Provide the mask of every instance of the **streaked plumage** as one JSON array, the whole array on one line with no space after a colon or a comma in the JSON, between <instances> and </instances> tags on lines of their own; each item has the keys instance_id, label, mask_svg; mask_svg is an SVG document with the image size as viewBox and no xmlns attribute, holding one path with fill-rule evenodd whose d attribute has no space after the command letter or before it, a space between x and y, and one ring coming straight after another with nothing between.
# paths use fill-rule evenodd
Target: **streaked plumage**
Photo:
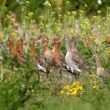
<instances>
[{"instance_id":1,"label":"streaked plumage","mask_svg":"<svg viewBox=\"0 0 110 110\"><path fill-rule=\"evenodd\" d=\"M71 73L75 75L75 79L78 80L79 79L79 75L81 71L82 72L81 68L80 70L77 63L76 65L76 62L74 60L74 55L71 49L70 43L70 39L67 37L64 38L65 42L65 45L67 52L66 51L65 61L67 65L67 67L71 72Z\"/></svg>"},{"instance_id":2,"label":"streaked plumage","mask_svg":"<svg viewBox=\"0 0 110 110\"><path fill-rule=\"evenodd\" d=\"M106 75L105 69L104 68L100 59L100 56L97 54L95 54L96 67L96 74L98 78L98 79L102 81Z\"/></svg>"},{"instance_id":3,"label":"streaked plumage","mask_svg":"<svg viewBox=\"0 0 110 110\"><path fill-rule=\"evenodd\" d=\"M48 71L46 69L43 65L41 57L36 54L36 50L35 45L36 41L35 43L35 38L32 38L31 40L30 51L29 49L30 53L30 56L34 62L34 64L35 64L38 71L38 80L40 80L40 79L39 75L40 77L39 71L41 71L45 73L47 74L45 75L48 75Z\"/></svg>"}]
</instances>

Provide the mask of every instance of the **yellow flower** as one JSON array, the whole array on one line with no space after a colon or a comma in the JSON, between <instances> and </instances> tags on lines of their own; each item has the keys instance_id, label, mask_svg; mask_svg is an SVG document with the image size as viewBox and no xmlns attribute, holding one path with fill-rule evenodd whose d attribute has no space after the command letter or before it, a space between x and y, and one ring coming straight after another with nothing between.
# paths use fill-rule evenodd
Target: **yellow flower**
<instances>
[{"instance_id":1,"label":"yellow flower","mask_svg":"<svg viewBox=\"0 0 110 110\"><path fill-rule=\"evenodd\" d=\"M67 85L66 86L65 85L63 89L66 90L70 89L70 87L71 86Z\"/></svg>"},{"instance_id":2,"label":"yellow flower","mask_svg":"<svg viewBox=\"0 0 110 110\"><path fill-rule=\"evenodd\" d=\"M70 3L70 1L66 1L66 4L69 5Z\"/></svg>"},{"instance_id":3,"label":"yellow flower","mask_svg":"<svg viewBox=\"0 0 110 110\"><path fill-rule=\"evenodd\" d=\"M71 95L76 96L77 95L77 91L76 90L72 92Z\"/></svg>"},{"instance_id":4,"label":"yellow flower","mask_svg":"<svg viewBox=\"0 0 110 110\"><path fill-rule=\"evenodd\" d=\"M95 90L99 89L98 88L98 86L94 85L93 88Z\"/></svg>"},{"instance_id":5,"label":"yellow flower","mask_svg":"<svg viewBox=\"0 0 110 110\"><path fill-rule=\"evenodd\" d=\"M61 90L60 93L63 94L64 94L64 90Z\"/></svg>"},{"instance_id":6,"label":"yellow flower","mask_svg":"<svg viewBox=\"0 0 110 110\"><path fill-rule=\"evenodd\" d=\"M72 85L73 86L81 85L80 84L80 82L78 81L74 81Z\"/></svg>"},{"instance_id":7,"label":"yellow flower","mask_svg":"<svg viewBox=\"0 0 110 110\"><path fill-rule=\"evenodd\" d=\"M48 2L50 1L46 1L44 4L44 6L51 7L51 3Z\"/></svg>"},{"instance_id":8,"label":"yellow flower","mask_svg":"<svg viewBox=\"0 0 110 110\"><path fill-rule=\"evenodd\" d=\"M102 12L99 10L96 12L99 14Z\"/></svg>"},{"instance_id":9,"label":"yellow flower","mask_svg":"<svg viewBox=\"0 0 110 110\"><path fill-rule=\"evenodd\" d=\"M26 0L26 4L29 4L31 2L27 1Z\"/></svg>"},{"instance_id":10,"label":"yellow flower","mask_svg":"<svg viewBox=\"0 0 110 110\"><path fill-rule=\"evenodd\" d=\"M5 43L8 39L9 38L6 38L2 41Z\"/></svg>"},{"instance_id":11,"label":"yellow flower","mask_svg":"<svg viewBox=\"0 0 110 110\"><path fill-rule=\"evenodd\" d=\"M70 92L68 92L65 94L70 95Z\"/></svg>"},{"instance_id":12,"label":"yellow flower","mask_svg":"<svg viewBox=\"0 0 110 110\"><path fill-rule=\"evenodd\" d=\"M85 7L87 7L87 4L85 4Z\"/></svg>"},{"instance_id":13,"label":"yellow flower","mask_svg":"<svg viewBox=\"0 0 110 110\"><path fill-rule=\"evenodd\" d=\"M57 10L60 11L63 9L61 7L57 7Z\"/></svg>"},{"instance_id":14,"label":"yellow flower","mask_svg":"<svg viewBox=\"0 0 110 110\"><path fill-rule=\"evenodd\" d=\"M28 14L30 17L33 16L33 12L29 12Z\"/></svg>"},{"instance_id":15,"label":"yellow flower","mask_svg":"<svg viewBox=\"0 0 110 110\"><path fill-rule=\"evenodd\" d=\"M44 20L45 19L44 16L39 16L40 20Z\"/></svg>"},{"instance_id":16,"label":"yellow flower","mask_svg":"<svg viewBox=\"0 0 110 110\"><path fill-rule=\"evenodd\" d=\"M77 89L78 90L82 91L83 89L82 85L80 86L78 86Z\"/></svg>"},{"instance_id":17,"label":"yellow flower","mask_svg":"<svg viewBox=\"0 0 110 110\"><path fill-rule=\"evenodd\" d=\"M75 15L76 15L76 11L72 11L72 14Z\"/></svg>"},{"instance_id":18,"label":"yellow flower","mask_svg":"<svg viewBox=\"0 0 110 110\"><path fill-rule=\"evenodd\" d=\"M83 14L85 12L82 10L80 10L80 13Z\"/></svg>"}]
</instances>

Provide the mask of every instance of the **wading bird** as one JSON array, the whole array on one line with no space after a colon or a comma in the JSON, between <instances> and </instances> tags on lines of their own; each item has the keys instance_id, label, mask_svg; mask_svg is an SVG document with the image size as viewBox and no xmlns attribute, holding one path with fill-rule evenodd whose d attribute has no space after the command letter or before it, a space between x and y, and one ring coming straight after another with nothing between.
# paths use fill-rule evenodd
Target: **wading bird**
<instances>
[{"instance_id":1,"label":"wading bird","mask_svg":"<svg viewBox=\"0 0 110 110\"><path fill-rule=\"evenodd\" d=\"M71 49L74 56L73 59L78 65L78 68L79 66L82 70L84 65L83 66L84 63L84 59L79 52L76 46L77 44L77 39L74 35L74 38L73 36L70 42Z\"/></svg>"},{"instance_id":2,"label":"wading bird","mask_svg":"<svg viewBox=\"0 0 110 110\"><path fill-rule=\"evenodd\" d=\"M65 59L61 53L60 51L61 42L59 37L55 36L52 38L52 43L55 46L53 47L53 64L55 69L55 73L56 71L60 73L62 78L62 77L61 71L62 72L65 63ZM60 69L60 70L59 69ZM58 71L59 70L59 71ZM55 74L56 74L56 73Z\"/></svg>"},{"instance_id":3,"label":"wading bird","mask_svg":"<svg viewBox=\"0 0 110 110\"><path fill-rule=\"evenodd\" d=\"M102 81L106 75L106 73L101 61L100 57L97 53L93 56L95 56L96 68L96 74L99 80Z\"/></svg>"},{"instance_id":4,"label":"wading bird","mask_svg":"<svg viewBox=\"0 0 110 110\"><path fill-rule=\"evenodd\" d=\"M23 55L23 41L21 40L22 39L18 40L17 49L14 44L14 40L11 36L8 40L9 42L9 50L11 54L12 58L12 62L13 61L17 63L24 63L25 61L25 59ZM12 70L13 68L13 62L12 64Z\"/></svg>"},{"instance_id":5,"label":"wading bird","mask_svg":"<svg viewBox=\"0 0 110 110\"><path fill-rule=\"evenodd\" d=\"M64 40L65 42L65 46L67 53L66 51L65 61L67 65L68 70L70 70L71 74L75 75L75 80L78 80L79 78L80 72L82 72L81 68L80 70L78 66L78 65L74 59L74 55L72 50L71 49L70 41L69 37L65 36Z\"/></svg>"},{"instance_id":6,"label":"wading bird","mask_svg":"<svg viewBox=\"0 0 110 110\"><path fill-rule=\"evenodd\" d=\"M49 40L47 37L48 36L43 36L45 35L41 36L37 39L37 42L39 42L43 44L43 48L41 53L41 57L44 67L46 67L46 69L48 72L49 74L50 72L50 68L52 65L52 60L53 56L52 52L48 46Z\"/></svg>"},{"instance_id":7,"label":"wading bird","mask_svg":"<svg viewBox=\"0 0 110 110\"><path fill-rule=\"evenodd\" d=\"M30 56L34 62L35 66L36 65L38 72L38 81L40 81L40 76L39 72L41 71L47 74L45 75L48 75L49 74L45 67L43 65L41 57L36 54L36 50L35 45L36 41L35 38L33 38L31 39L30 52Z\"/></svg>"}]
</instances>

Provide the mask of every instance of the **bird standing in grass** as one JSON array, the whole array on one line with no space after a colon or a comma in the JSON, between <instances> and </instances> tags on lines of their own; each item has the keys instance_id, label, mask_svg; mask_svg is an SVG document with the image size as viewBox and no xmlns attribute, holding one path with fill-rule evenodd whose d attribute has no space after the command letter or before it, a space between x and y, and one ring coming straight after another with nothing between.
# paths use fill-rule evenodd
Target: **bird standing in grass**
<instances>
[{"instance_id":1,"label":"bird standing in grass","mask_svg":"<svg viewBox=\"0 0 110 110\"><path fill-rule=\"evenodd\" d=\"M16 47L15 49L14 40L11 36L8 40L9 42L9 50L11 54L12 58L12 60L18 60L18 53Z\"/></svg>"},{"instance_id":2,"label":"bird standing in grass","mask_svg":"<svg viewBox=\"0 0 110 110\"><path fill-rule=\"evenodd\" d=\"M50 68L52 65L52 61L53 55L51 50L48 46L49 40L47 37L48 36L43 36L45 35L41 36L37 39L37 42L39 42L43 44L43 48L41 54L41 58L44 66L48 72L49 74L50 72Z\"/></svg>"},{"instance_id":3,"label":"bird standing in grass","mask_svg":"<svg viewBox=\"0 0 110 110\"><path fill-rule=\"evenodd\" d=\"M18 40L17 49L14 44L14 40L11 36L8 40L9 42L9 50L11 54L12 58L12 62L13 61L16 63L24 63L25 61L25 59L23 55L23 41L20 39ZM13 69L13 62L12 64L12 71Z\"/></svg>"},{"instance_id":4,"label":"bird standing in grass","mask_svg":"<svg viewBox=\"0 0 110 110\"><path fill-rule=\"evenodd\" d=\"M68 70L70 70L71 74L75 75L75 80L79 80L80 71L81 73L82 71L83 70L79 69L78 65L74 59L74 55L70 45L70 41L69 37L66 36L64 39L65 43L65 47L67 52L66 51L65 61L67 65Z\"/></svg>"},{"instance_id":5,"label":"bird standing in grass","mask_svg":"<svg viewBox=\"0 0 110 110\"><path fill-rule=\"evenodd\" d=\"M48 72L45 67L44 67L41 59L40 56L37 55L36 52L35 44L36 42L35 38L32 38L31 41L30 49L29 53L30 51L30 56L34 62L35 66L36 65L38 72L38 81L40 81L40 76L39 72L41 71L47 74L45 75L48 75Z\"/></svg>"},{"instance_id":6,"label":"bird standing in grass","mask_svg":"<svg viewBox=\"0 0 110 110\"><path fill-rule=\"evenodd\" d=\"M106 75L106 73L104 67L103 68L102 63L100 59L100 57L96 52L95 56L96 68L96 74L99 80L102 81Z\"/></svg>"},{"instance_id":7,"label":"bird standing in grass","mask_svg":"<svg viewBox=\"0 0 110 110\"><path fill-rule=\"evenodd\" d=\"M59 38L55 36L54 37L52 40L52 44L54 45L53 50L53 64L55 68L55 71L56 72L56 71L59 72L61 76L62 78L62 76L61 72L64 66L63 66L65 63L64 57L62 55L60 51L60 49L61 43L60 38ZM58 70L59 70L60 71L58 71ZM55 74L56 74L56 73L55 73Z\"/></svg>"},{"instance_id":8,"label":"bird standing in grass","mask_svg":"<svg viewBox=\"0 0 110 110\"><path fill-rule=\"evenodd\" d=\"M110 37L106 37L108 38L104 41L109 44L110 44Z\"/></svg>"},{"instance_id":9,"label":"bird standing in grass","mask_svg":"<svg viewBox=\"0 0 110 110\"><path fill-rule=\"evenodd\" d=\"M25 62L24 54L23 45L23 40L24 39L20 38L17 43L17 53L18 51L19 59L23 62Z\"/></svg>"},{"instance_id":10,"label":"bird standing in grass","mask_svg":"<svg viewBox=\"0 0 110 110\"><path fill-rule=\"evenodd\" d=\"M84 64L83 66L84 62L84 59L79 52L76 46L77 45L77 41L78 37L77 39L74 35L74 38L73 36L70 42L72 52L74 56L73 58L74 60L78 65L82 70L84 66Z\"/></svg>"}]
</instances>

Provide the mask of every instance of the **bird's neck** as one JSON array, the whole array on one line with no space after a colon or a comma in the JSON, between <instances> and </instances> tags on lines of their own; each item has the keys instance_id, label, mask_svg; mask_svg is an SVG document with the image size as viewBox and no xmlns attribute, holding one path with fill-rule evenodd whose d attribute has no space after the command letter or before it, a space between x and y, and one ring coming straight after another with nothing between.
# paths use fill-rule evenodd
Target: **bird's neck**
<instances>
[{"instance_id":1,"label":"bird's neck","mask_svg":"<svg viewBox=\"0 0 110 110\"><path fill-rule=\"evenodd\" d=\"M102 67L102 64L99 56L97 55L96 54L95 61L96 59L96 64L97 68Z\"/></svg>"},{"instance_id":2,"label":"bird's neck","mask_svg":"<svg viewBox=\"0 0 110 110\"><path fill-rule=\"evenodd\" d=\"M9 43L9 48L10 50L15 48L14 46L14 42L12 41L11 41Z\"/></svg>"},{"instance_id":3,"label":"bird's neck","mask_svg":"<svg viewBox=\"0 0 110 110\"><path fill-rule=\"evenodd\" d=\"M18 42L18 48L22 48L23 47L23 43L22 42Z\"/></svg>"},{"instance_id":4,"label":"bird's neck","mask_svg":"<svg viewBox=\"0 0 110 110\"><path fill-rule=\"evenodd\" d=\"M44 52L48 50L49 49L48 46L48 42L46 42L45 44L44 42L43 49Z\"/></svg>"},{"instance_id":5,"label":"bird's neck","mask_svg":"<svg viewBox=\"0 0 110 110\"><path fill-rule=\"evenodd\" d=\"M55 52L59 53L60 49L60 43L58 43L54 45L54 54Z\"/></svg>"},{"instance_id":6,"label":"bird's neck","mask_svg":"<svg viewBox=\"0 0 110 110\"><path fill-rule=\"evenodd\" d=\"M70 48L70 43L71 42L67 41L65 43L66 50L68 51L72 50Z\"/></svg>"}]
</instances>

